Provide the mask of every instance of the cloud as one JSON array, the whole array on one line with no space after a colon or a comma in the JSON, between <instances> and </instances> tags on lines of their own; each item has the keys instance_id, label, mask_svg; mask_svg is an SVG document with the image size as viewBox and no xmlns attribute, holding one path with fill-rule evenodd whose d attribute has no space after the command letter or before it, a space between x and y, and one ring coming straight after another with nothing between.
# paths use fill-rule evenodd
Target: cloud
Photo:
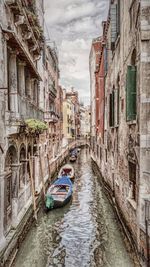
<instances>
[{"instance_id":1,"label":"cloud","mask_svg":"<svg viewBox=\"0 0 150 267\"><path fill-rule=\"evenodd\" d=\"M107 18L109 0L57 0L53 1L45 0L45 19L51 40L55 40L58 47L59 54L60 72L61 79L60 81L63 86L68 87L73 86L79 90L79 94L83 100L87 103L89 99L90 92L89 79L89 55L92 39L100 35L101 33L101 22Z\"/></svg>"}]
</instances>

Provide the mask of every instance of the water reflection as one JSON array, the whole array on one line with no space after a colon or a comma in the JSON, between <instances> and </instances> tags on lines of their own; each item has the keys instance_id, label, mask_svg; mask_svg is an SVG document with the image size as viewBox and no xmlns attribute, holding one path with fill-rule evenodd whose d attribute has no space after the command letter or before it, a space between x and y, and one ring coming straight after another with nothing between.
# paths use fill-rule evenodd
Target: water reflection
<instances>
[{"instance_id":1,"label":"water reflection","mask_svg":"<svg viewBox=\"0 0 150 267\"><path fill-rule=\"evenodd\" d=\"M74 185L74 192L72 202L63 208L51 211L47 214L39 213L39 219L38 226L31 229L25 241L21 247L16 261L14 267L63 267L92 267L96 266L99 267L103 266L108 267L130 267L134 266L125 248L112 208L102 191L97 179L94 175L91 168L91 162L88 151L86 149L81 152L77 162L74 164L76 175L76 179Z\"/></svg>"}]
</instances>

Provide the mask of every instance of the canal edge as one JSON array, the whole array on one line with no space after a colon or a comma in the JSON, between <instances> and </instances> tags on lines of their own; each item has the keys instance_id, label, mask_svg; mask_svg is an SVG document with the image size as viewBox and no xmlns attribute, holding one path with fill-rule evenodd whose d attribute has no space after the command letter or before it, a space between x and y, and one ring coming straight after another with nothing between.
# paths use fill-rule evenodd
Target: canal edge
<instances>
[{"instance_id":1,"label":"canal edge","mask_svg":"<svg viewBox=\"0 0 150 267\"><path fill-rule=\"evenodd\" d=\"M113 209L118 220L118 224L120 228L121 231L122 229L121 233L125 239L123 239L124 242L127 249L130 250L131 257L135 265L135 267L142 267L139 256L138 251L138 250L134 241L134 239L128 225L118 204L116 199L115 198L114 193L110 186L109 185L105 180L101 173L99 166L98 167L97 163L93 157L91 156L92 163L92 167L93 171L96 175L98 178L98 182L101 184L105 194L107 197Z\"/></svg>"}]
</instances>

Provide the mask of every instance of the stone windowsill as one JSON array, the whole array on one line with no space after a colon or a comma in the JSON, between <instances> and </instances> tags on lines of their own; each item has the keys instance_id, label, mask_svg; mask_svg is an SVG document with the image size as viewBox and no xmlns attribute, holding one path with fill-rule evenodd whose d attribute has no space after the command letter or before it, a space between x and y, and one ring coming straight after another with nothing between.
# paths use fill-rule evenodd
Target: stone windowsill
<instances>
[{"instance_id":1,"label":"stone windowsill","mask_svg":"<svg viewBox=\"0 0 150 267\"><path fill-rule=\"evenodd\" d=\"M128 126L129 125L133 125L137 124L137 121L135 120L130 120L132 121L127 121Z\"/></svg>"}]
</instances>

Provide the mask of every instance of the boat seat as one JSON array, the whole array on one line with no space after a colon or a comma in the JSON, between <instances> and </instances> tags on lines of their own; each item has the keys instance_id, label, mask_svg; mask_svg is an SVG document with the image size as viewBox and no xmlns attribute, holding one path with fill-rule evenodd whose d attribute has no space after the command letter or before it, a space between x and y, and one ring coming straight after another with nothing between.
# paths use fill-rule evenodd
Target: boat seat
<instances>
[{"instance_id":1,"label":"boat seat","mask_svg":"<svg viewBox=\"0 0 150 267\"><path fill-rule=\"evenodd\" d=\"M66 195L67 192L55 192L57 193L52 193L52 195Z\"/></svg>"}]
</instances>

